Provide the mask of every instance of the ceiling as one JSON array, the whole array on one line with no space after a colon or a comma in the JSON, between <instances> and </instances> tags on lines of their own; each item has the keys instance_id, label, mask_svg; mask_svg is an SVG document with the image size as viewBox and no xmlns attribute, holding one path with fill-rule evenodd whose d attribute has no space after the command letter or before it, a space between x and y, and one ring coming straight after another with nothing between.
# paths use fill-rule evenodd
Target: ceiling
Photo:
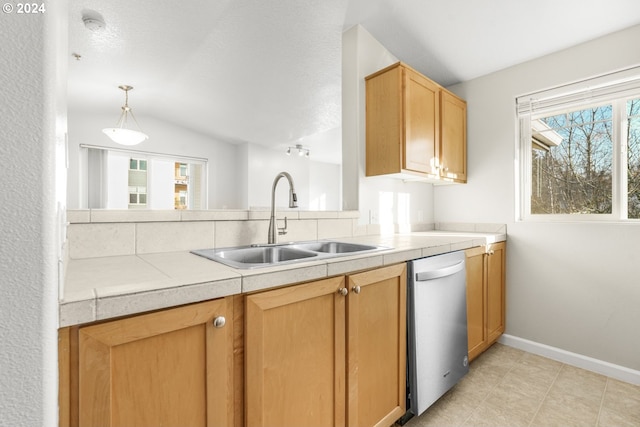
<instances>
[{"instance_id":1,"label":"ceiling","mask_svg":"<svg viewBox=\"0 0 640 427\"><path fill-rule=\"evenodd\" d=\"M124 98L118 86L124 84L135 86L128 101L144 131L144 117L152 117L177 124L224 141L255 143L279 149L299 142L309 147L315 160L339 163L341 138L341 43L343 31L359 23L395 56L444 86L472 79L640 23L640 2L633 0L540 0L533 2L518 0L195 0L180 2L172 0L69 0L69 48L68 93L69 116L79 111L113 114L115 123ZM83 24L83 16L101 18L106 24L101 30L91 31Z\"/></svg>"}]
</instances>

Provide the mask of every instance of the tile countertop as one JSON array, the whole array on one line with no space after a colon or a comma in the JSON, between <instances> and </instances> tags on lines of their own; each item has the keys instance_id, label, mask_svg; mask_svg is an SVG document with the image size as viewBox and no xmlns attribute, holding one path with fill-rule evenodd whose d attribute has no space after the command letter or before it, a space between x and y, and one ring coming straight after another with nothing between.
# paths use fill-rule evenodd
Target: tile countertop
<instances>
[{"instance_id":1,"label":"tile countertop","mask_svg":"<svg viewBox=\"0 0 640 427\"><path fill-rule=\"evenodd\" d=\"M59 319L60 327L76 325L232 295L329 277L406 261L419 258L506 240L506 234L440 231L429 231L381 236L366 236L332 239L341 241L389 247L388 250L278 266L245 270L235 269L185 251L107 257L70 260L68 264L63 295L59 305Z\"/></svg>"}]
</instances>

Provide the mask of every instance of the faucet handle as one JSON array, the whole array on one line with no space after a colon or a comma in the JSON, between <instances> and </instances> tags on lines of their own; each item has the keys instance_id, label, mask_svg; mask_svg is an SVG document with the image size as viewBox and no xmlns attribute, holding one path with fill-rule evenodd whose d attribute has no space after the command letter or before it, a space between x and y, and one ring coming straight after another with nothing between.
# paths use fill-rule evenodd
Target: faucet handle
<instances>
[{"instance_id":1,"label":"faucet handle","mask_svg":"<svg viewBox=\"0 0 640 427\"><path fill-rule=\"evenodd\" d=\"M284 217L284 227L280 228L281 227L277 227L279 236L280 235L286 235L287 233L287 217Z\"/></svg>"}]
</instances>

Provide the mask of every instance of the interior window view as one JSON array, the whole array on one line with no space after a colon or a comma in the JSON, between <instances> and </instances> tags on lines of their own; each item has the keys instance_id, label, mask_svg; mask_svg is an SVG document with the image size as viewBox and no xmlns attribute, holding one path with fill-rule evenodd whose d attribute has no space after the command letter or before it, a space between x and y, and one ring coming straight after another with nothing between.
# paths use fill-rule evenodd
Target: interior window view
<instances>
[{"instance_id":1,"label":"interior window view","mask_svg":"<svg viewBox=\"0 0 640 427\"><path fill-rule=\"evenodd\" d=\"M640 426L640 48L640 2L636 0L575 0L530 2L525 14L515 1L279 0L100 1L60 0L29 4L6 0L2 8L0 86L3 171L0 262L3 296L0 300L0 426L81 427L617 427Z\"/></svg>"},{"instance_id":2,"label":"interior window view","mask_svg":"<svg viewBox=\"0 0 640 427\"><path fill-rule=\"evenodd\" d=\"M87 207L94 209L138 209L144 210L153 209L200 210L206 205L207 187L205 180L207 162L200 159L186 158L179 160L166 156L118 149L111 149L85 146L86 164L83 168L86 172Z\"/></svg>"}]
</instances>

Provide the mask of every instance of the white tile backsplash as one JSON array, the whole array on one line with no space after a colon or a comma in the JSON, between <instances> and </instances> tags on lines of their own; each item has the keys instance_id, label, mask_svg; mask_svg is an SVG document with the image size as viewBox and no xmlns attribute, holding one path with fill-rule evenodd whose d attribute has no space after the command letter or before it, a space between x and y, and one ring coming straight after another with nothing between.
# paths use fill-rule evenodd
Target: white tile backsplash
<instances>
[{"instance_id":1,"label":"white tile backsplash","mask_svg":"<svg viewBox=\"0 0 640 427\"><path fill-rule=\"evenodd\" d=\"M70 224L67 230L69 257L75 259L184 251L196 249L230 247L267 243L270 211L265 208L249 210L166 211L108 210L70 210L67 215ZM281 209L277 211L278 226L282 228L284 216L288 218L288 234L278 237L278 242L336 239L358 236L380 235L382 227L378 224L360 224L358 211L302 211L295 209ZM433 224L429 223L412 224L408 232L415 232L436 230L445 231L506 234L505 224L481 223L442 223ZM453 246L451 250L467 248L467 242L461 242Z\"/></svg>"},{"instance_id":2,"label":"white tile backsplash","mask_svg":"<svg viewBox=\"0 0 640 427\"><path fill-rule=\"evenodd\" d=\"M435 229L441 231L469 232L484 233L497 233L506 234L506 224L488 223L446 223L442 222L435 224Z\"/></svg>"},{"instance_id":3,"label":"white tile backsplash","mask_svg":"<svg viewBox=\"0 0 640 427\"><path fill-rule=\"evenodd\" d=\"M100 222L110 223L121 222L144 222L167 221L179 221L181 217L181 210L118 210L96 209L91 209L91 222L95 223Z\"/></svg>"},{"instance_id":4,"label":"white tile backsplash","mask_svg":"<svg viewBox=\"0 0 640 427\"><path fill-rule=\"evenodd\" d=\"M70 223L87 223L91 222L91 216L89 210L67 210L67 221Z\"/></svg>"},{"instance_id":5,"label":"white tile backsplash","mask_svg":"<svg viewBox=\"0 0 640 427\"><path fill-rule=\"evenodd\" d=\"M69 243L69 258L74 259L114 256L123 255L130 255L135 254L135 223L90 223L88 224L71 224L67 229L67 235Z\"/></svg>"},{"instance_id":6,"label":"white tile backsplash","mask_svg":"<svg viewBox=\"0 0 640 427\"><path fill-rule=\"evenodd\" d=\"M215 223L215 236L214 247L218 248L240 246L267 242L268 228L268 221L226 221Z\"/></svg>"},{"instance_id":7,"label":"white tile backsplash","mask_svg":"<svg viewBox=\"0 0 640 427\"><path fill-rule=\"evenodd\" d=\"M314 219L309 220L288 220L287 227L287 234L277 236L278 242L293 242L300 241L317 240L318 232L318 221ZM284 222L278 219L278 227L284 227Z\"/></svg>"},{"instance_id":8,"label":"white tile backsplash","mask_svg":"<svg viewBox=\"0 0 640 427\"><path fill-rule=\"evenodd\" d=\"M181 210L181 221L214 221L245 220L249 219L248 211L244 210L233 210L230 209L226 210L205 210L201 211L191 210Z\"/></svg>"},{"instance_id":9,"label":"white tile backsplash","mask_svg":"<svg viewBox=\"0 0 640 427\"><path fill-rule=\"evenodd\" d=\"M353 219L318 219L318 239L326 239L344 237L349 237L353 236Z\"/></svg>"},{"instance_id":10,"label":"white tile backsplash","mask_svg":"<svg viewBox=\"0 0 640 427\"><path fill-rule=\"evenodd\" d=\"M194 221L192 222L168 222L136 223L136 253L140 254L179 251L187 251L197 249L214 247L214 223L210 221Z\"/></svg>"}]
</instances>

